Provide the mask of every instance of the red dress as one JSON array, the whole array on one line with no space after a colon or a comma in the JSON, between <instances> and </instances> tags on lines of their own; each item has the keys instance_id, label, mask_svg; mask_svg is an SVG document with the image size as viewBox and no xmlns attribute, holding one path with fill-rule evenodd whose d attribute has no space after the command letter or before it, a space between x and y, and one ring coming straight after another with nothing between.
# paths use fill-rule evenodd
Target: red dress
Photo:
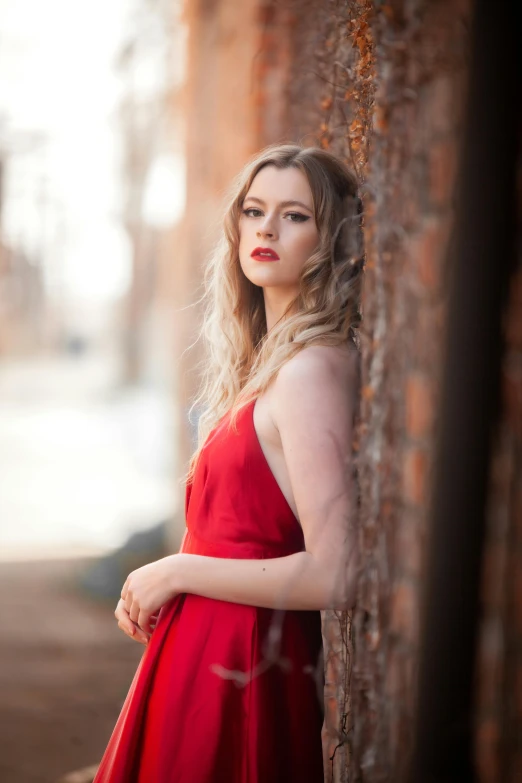
<instances>
[{"instance_id":1,"label":"red dress","mask_svg":"<svg viewBox=\"0 0 522 783\"><path fill-rule=\"evenodd\" d=\"M321 734L323 718L322 697L323 682L321 621L319 611L279 611L206 598L193 594L180 594L162 608L154 631L141 660L94 783L324 783ZM253 426L254 400L239 412L236 429L228 427L227 414L207 438L193 481L186 489L186 531L179 551L215 557L257 559L286 556L304 549L303 532L268 465Z\"/></svg>"}]
</instances>

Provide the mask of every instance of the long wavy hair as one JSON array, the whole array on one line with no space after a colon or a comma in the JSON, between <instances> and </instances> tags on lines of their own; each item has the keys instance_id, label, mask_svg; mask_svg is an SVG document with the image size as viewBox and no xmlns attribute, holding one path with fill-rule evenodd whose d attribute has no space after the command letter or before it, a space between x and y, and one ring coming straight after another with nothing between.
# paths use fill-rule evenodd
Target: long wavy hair
<instances>
[{"instance_id":1,"label":"long wavy hair","mask_svg":"<svg viewBox=\"0 0 522 783\"><path fill-rule=\"evenodd\" d=\"M200 390L192 406L202 410L198 424L198 444L191 460L187 478L191 480L204 443L209 433L226 413L230 413L230 424L234 425L238 411L268 388L283 364L308 345L340 345L356 337L356 329L360 321L360 296L364 258L362 236L362 207L355 176L341 160L325 150L290 144L276 144L265 148L245 166L233 183L224 217L223 230L205 272L205 311L201 332L206 349ZM296 168L306 175L312 193L314 215L319 235L318 247L303 267L298 294L275 325L267 332L263 290L248 280L241 268L239 259L240 219L244 199L257 173L268 164L281 169Z\"/></svg>"}]
</instances>

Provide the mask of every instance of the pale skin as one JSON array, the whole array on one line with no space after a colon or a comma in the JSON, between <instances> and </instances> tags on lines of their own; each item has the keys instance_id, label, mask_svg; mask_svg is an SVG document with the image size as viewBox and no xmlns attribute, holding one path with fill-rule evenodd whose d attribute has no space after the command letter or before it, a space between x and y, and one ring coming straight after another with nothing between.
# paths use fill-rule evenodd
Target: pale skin
<instances>
[{"instance_id":1,"label":"pale skin","mask_svg":"<svg viewBox=\"0 0 522 783\"><path fill-rule=\"evenodd\" d=\"M262 560L217 558L183 553L168 556L132 572L126 580L115 613L120 628L137 641L147 644L160 608L179 593L192 593L209 598L262 607L295 610L346 609L354 605L358 557L357 536L352 523L355 496L349 468L359 368L357 351L351 346L309 346L286 363L269 388L257 399L254 410L254 423L259 442L276 480L303 529L306 550L284 557ZM311 189L305 175L297 169L267 166L256 175L245 199L240 224L240 265L247 278L263 289L268 331L284 314L297 292L300 272L320 239L314 217ZM274 249L280 260L261 262L250 257L252 250L258 246Z\"/></svg>"}]
</instances>

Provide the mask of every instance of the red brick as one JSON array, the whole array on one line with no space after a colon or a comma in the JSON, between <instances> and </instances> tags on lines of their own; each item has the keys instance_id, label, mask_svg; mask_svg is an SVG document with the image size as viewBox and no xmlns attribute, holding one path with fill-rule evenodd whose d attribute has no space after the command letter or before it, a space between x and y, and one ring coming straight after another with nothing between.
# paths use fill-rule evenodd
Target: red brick
<instances>
[{"instance_id":1,"label":"red brick","mask_svg":"<svg viewBox=\"0 0 522 783\"><path fill-rule=\"evenodd\" d=\"M456 140L452 137L442 140L433 142L429 150L428 156L429 190L430 200L433 206L442 207L446 206L449 207L451 203L451 198L454 188L457 157L456 144Z\"/></svg>"},{"instance_id":2,"label":"red brick","mask_svg":"<svg viewBox=\"0 0 522 783\"><path fill-rule=\"evenodd\" d=\"M411 237L409 244L409 266L417 271L417 280L425 287L434 291L439 289L440 279L441 247L446 235L442 230L440 219L430 218L425 221L421 230Z\"/></svg>"},{"instance_id":3,"label":"red brick","mask_svg":"<svg viewBox=\"0 0 522 783\"><path fill-rule=\"evenodd\" d=\"M397 654L397 650L394 647L389 653L387 657L385 671L385 688L387 698L393 701L403 690L403 681L401 675L401 668L399 659Z\"/></svg>"},{"instance_id":4,"label":"red brick","mask_svg":"<svg viewBox=\"0 0 522 783\"><path fill-rule=\"evenodd\" d=\"M401 217L404 228L407 233L411 235L418 230L418 226L420 213L419 199L405 199L404 203L401 206Z\"/></svg>"},{"instance_id":5,"label":"red brick","mask_svg":"<svg viewBox=\"0 0 522 783\"><path fill-rule=\"evenodd\" d=\"M444 134L454 132L455 120L453 109L454 97L454 93L453 74L448 74L435 79L426 87L425 94L425 100L423 108L426 115L424 121L429 128L430 134Z\"/></svg>"},{"instance_id":6,"label":"red brick","mask_svg":"<svg viewBox=\"0 0 522 783\"><path fill-rule=\"evenodd\" d=\"M334 696L324 699L325 709L325 715L324 722L325 728L329 736L336 738L338 735L340 723L340 714L337 700Z\"/></svg>"},{"instance_id":7,"label":"red brick","mask_svg":"<svg viewBox=\"0 0 522 783\"><path fill-rule=\"evenodd\" d=\"M407 513L402 513L397 520L394 530L393 551L393 562L395 567L411 575L416 576L420 575L422 567L423 553L420 533L418 519L414 521L409 518Z\"/></svg>"},{"instance_id":8,"label":"red brick","mask_svg":"<svg viewBox=\"0 0 522 783\"><path fill-rule=\"evenodd\" d=\"M406 428L408 436L413 439L422 438L430 434L433 418L433 406L432 391L430 383L427 377L420 373L416 372L409 374L406 385Z\"/></svg>"},{"instance_id":9,"label":"red brick","mask_svg":"<svg viewBox=\"0 0 522 783\"><path fill-rule=\"evenodd\" d=\"M427 471L427 458L424 452L418 447L410 447L406 449L403 464L403 480L402 485L404 500L413 505L422 506L426 499Z\"/></svg>"},{"instance_id":10,"label":"red brick","mask_svg":"<svg viewBox=\"0 0 522 783\"><path fill-rule=\"evenodd\" d=\"M390 625L391 631L409 642L416 642L418 637L418 602L416 592L412 582L401 579L393 586L391 595L390 608Z\"/></svg>"}]
</instances>

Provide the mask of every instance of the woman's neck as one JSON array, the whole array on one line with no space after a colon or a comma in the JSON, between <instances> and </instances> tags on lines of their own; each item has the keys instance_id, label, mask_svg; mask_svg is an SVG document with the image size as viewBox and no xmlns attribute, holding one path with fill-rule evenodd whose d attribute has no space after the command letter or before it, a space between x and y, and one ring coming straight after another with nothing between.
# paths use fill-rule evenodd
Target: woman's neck
<instances>
[{"instance_id":1,"label":"woman's neck","mask_svg":"<svg viewBox=\"0 0 522 783\"><path fill-rule=\"evenodd\" d=\"M278 287L276 288L263 288L265 311L267 327L267 333L282 319L287 309L295 298L297 293L294 289L284 289Z\"/></svg>"}]
</instances>

